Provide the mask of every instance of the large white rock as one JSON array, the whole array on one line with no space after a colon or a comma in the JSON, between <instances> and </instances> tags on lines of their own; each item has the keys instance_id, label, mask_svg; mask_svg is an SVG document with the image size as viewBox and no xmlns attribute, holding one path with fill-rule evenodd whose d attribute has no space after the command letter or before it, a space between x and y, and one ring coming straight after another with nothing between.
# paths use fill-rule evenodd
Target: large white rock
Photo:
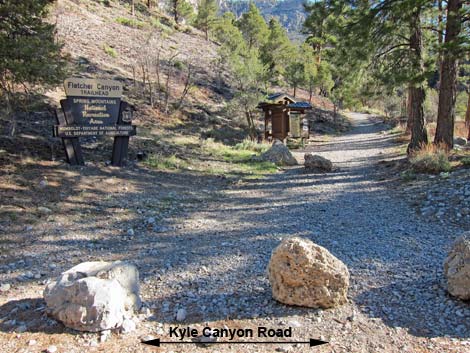
<instances>
[{"instance_id":1,"label":"large white rock","mask_svg":"<svg viewBox=\"0 0 470 353\"><path fill-rule=\"evenodd\" d=\"M63 273L54 281L47 286L44 292L44 298L46 302L48 314L60 321L66 326L81 331L97 332L121 327L126 318L130 318L140 309L141 303L139 292L139 275L136 267L126 262L118 261L114 262L84 262Z\"/></svg>"},{"instance_id":2,"label":"large white rock","mask_svg":"<svg viewBox=\"0 0 470 353\"><path fill-rule=\"evenodd\" d=\"M470 300L470 232L466 232L455 241L447 257L444 262L444 273L447 280L448 290L451 295L463 300Z\"/></svg>"},{"instance_id":3,"label":"large white rock","mask_svg":"<svg viewBox=\"0 0 470 353\"><path fill-rule=\"evenodd\" d=\"M289 150L281 141L275 140L271 148L262 154L257 159L264 161L268 161L280 166L290 166L297 165L298 163Z\"/></svg>"},{"instance_id":4,"label":"large white rock","mask_svg":"<svg viewBox=\"0 0 470 353\"><path fill-rule=\"evenodd\" d=\"M304 166L307 171L329 172L333 171L333 165L331 161L319 155L315 155L311 153L306 153L304 156Z\"/></svg>"},{"instance_id":5,"label":"large white rock","mask_svg":"<svg viewBox=\"0 0 470 353\"><path fill-rule=\"evenodd\" d=\"M306 239L298 238L290 238L283 241L273 252L268 267L268 275L272 288L272 294L275 299L286 304L317 308L328 308L337 306L347 302L347 292L349 284L349 273L346 266L326 249Z\"/></svg>"}]
</instances>

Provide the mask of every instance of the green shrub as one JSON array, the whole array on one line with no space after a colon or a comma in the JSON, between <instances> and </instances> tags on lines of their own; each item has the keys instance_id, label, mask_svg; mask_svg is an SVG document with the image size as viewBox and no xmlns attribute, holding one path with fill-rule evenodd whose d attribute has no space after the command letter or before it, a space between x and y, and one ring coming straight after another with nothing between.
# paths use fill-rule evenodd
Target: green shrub
<instances>
[{"instance_id":1,"label":"green shrub","mask_svg":"<svg viewBox=\"0 0 470 353\"><path fill-rule=\"evenodd\" d=\"M122 17L118 17L115 21L120 24L130 27L140 29L144 28L147 25L143 22L135 19L130 19Z\"/></svg>"},{"instance_id":2,"label":"green shrub","mask_svg":"<svg viewBox=\"0 0 470 353\"><path fill-rule=\"evenodd\" d=\"M465 157L461 159L460 162L461 162L463 166L470 167L470 157Z\"/></svg>"},{"instance_id":3,"label":"green shrub","mask_svg":"<svg viewBox=\"0 0 470 353\"><path fill-rule=\"evenodd\" d=\"M116 58L118 55L117 51L114 48L107 46L106 43L103 47L103 49L107 55L112 56L110 57Z\"/></svg>"},{"instance_id":4,"label":"green shrub","mask_svg":"<svg viewBox=\"0 0 470 353\"><path fill-rule=\"evenodd\" d=\"M412 170L406 170L401 173L401 178L405 181L411 181L416 179L416 175L414 171Z\"/></svg>"},{"instance_id":5,"label":"green shrub","mask_svg":"<svg viewBox=\"0 0 470 353\"><path fill-rule=\"evenodd\" d=\"M451 165L448 158L448 155L445 149L440 146L437 146L433 144L427 144L429 145L424 145L418 150L411 155L410 160L411 165L413 171L420 173L429 173L436 174L442 172L447 172L451 170Z\"/></svg>"},{"instance_id":6,"label":"green shrub","mask_svg":"<svg viewBox=\"0 0 470 353\"><path fill-rule=\"evenodd\" d=\"M179 169L183 169L188 167L188 163L185 161L179 158L175 154L167 157L159 154L151 154L147 159L145 163L150 167L160 170L166 170L170 169L172 170Z\"/></svg>"},{"instance_id":7,"label":"green shrub","mask_svg":"<svg viewBox=\"0 0 470 353\"><path fill-rule=\"evenodd\" d=\"M270 144L266 143L258 143L248 138L246 138L246 139L239 143L233 147L237 150L245 150L252 151L258 153L262 153L268 150L271 146Z\"/></svg>"}]
</instances>

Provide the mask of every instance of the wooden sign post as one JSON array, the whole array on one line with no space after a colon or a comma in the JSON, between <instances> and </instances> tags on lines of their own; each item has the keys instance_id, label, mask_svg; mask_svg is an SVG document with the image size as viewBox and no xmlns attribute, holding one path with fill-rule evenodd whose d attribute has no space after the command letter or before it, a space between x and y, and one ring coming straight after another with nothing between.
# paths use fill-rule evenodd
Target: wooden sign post
<instances>
[{"instance_id":1,"label":"wooden sign post","mask_svg":"<svg viewBox=\"0 0 470 353\"><path fill-rule=\"evenodd\" d=\"M132 113L128 104L121 100L122 92L122 86L118 81L94 79L71 78L64 81L64 85L67 98L60 101L62 109L56 112L57 125L54 126L54 136L62 138L67 161L72 165L83 165L84 161L79 138L89 136L114 136L114 141L112 160L112 165L122 166L127 157L129 137L136 135L136 126L131 124Z\"/></svg>"}]
</instances>

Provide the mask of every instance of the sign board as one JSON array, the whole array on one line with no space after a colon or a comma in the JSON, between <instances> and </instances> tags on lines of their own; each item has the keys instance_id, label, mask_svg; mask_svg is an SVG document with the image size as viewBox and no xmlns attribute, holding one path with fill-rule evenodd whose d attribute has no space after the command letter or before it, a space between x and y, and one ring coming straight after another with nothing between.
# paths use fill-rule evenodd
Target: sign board
<instances>
[{"instance_id":1,"label":"sign board","mask_svg":"<svg viewBox=\"0 0 470 353\"><path fill-rule=\"evenodd\" d=\"M54 134L57 137L61 137L63 138L70 137L101 136L132 136L136 135L136 127L131 125L102 126L76 126L73 125L69 126L56 126Z\"/></svg>"},{"instance_id":2,"label":"sign board","mask_svg":"<svg viewBox=\"0 0 470 353\"><path fill-rule=\"evenodd\" d=\"M122 86L120 82L109 80L88 79L76 78L65 79L64 86L67 97L70 101L71 110L74 117L74 121L77 125L88 126L111 126L116 124L118 119L120 104L122 93Z\"/></svg>"},{"instance_id":3,"label":"sign board","mask_svg":"<svg viewBox=\"0 0 470 353\"><path fill-rule=\"evenodd\" d=\"M121 165L127 154L128 137L136 135L136 127L131 125L132 115L129 105L121 100L123 89L122 84L118 81L102 79L71 78L64 80L64 86L67 99L61 100L62 114L58 113L57 118L58 125L54 126L53 136L62 138L68 161L72 164L84 164L79 141L79 137L98 136L111 136L115 138L112 161L114 165Z\"/></svg>"},{"instance_id":4,"label":"sign board","mask_svg":"<svg viewBox=\"0 0 470 353\"><path fill-rule=\"evenodd\" d=\"M291 137L296 138L302 137L301 136L301 120L299 115L297 114L292 114L291 112L289 121L290 125L290 131Z\"/></svg>"}]
</instances>

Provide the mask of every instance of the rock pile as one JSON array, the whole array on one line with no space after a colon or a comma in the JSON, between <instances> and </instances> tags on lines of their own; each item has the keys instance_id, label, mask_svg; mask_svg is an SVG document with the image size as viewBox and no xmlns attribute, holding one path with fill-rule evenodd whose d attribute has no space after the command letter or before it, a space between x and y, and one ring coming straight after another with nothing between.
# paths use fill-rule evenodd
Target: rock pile
<instances>
[{"instance_id":1,"label":"rock pile","mask_svg":"<svg viewBox=\"0 0 470 353\"><path fill-rule=\"evenodd\" d=\"M283 241L273 252L268 267L268 275L272 288L272 292L274 299L286 304L317 308L330 308L344 304L347 300L347 292L349 284L349 273L346 266L326 249L309 240L298 238L290 238Z\"/></svg>"},{"instance_id":2,"label":"rock pile","mask_svg":"<svg viewBox=\"0 0 470 353\"><path fill-rule=\"evenodd\" d=\"M333 165L331 161L323 157L318 155L314 155L313 153L305 153L304 158L305 161L304 164L306 171L317 172L331 172L333 169Z\"/></svg>"},{"instance_id":3,"label":"rock pile","mask_svg":"<svg viewBox=\"0 0 470 353\"><path fill-rule=\"evenodd\" d=\"M141 304L139 293L139 275L136 267L125 262L118 261L114 262L84 262L64 272L54 281L47 286L44 292L44 298L46 302L48 314L60 321L66 326L75 330L95 332L124 327L128 328L131 319L140 308Z\"/></svg>"},{"instance_id":4,"label":"rock pile","mask_svg":"<svg viewBox=\"0 0 470 353\"><path fill-rule=\"evenodd\" d=\"M448 290L451 295L463 300L470 300L470 232L466 232L455 241L444 263L444 273L446 277L448 286Z\"/></svg>"},{"instance_id":5,"label":"rock pile","mask_svg":"<svg viewBox=\"0 0 470 353\"><path fill-rule=\"evenodd\" d=\"M277 165L282 166L289 166L298 165L297 160L293 156L287 147L279 140L275 140L271 148L259 156L258 160L271 162Z\"/></svg>"}]
</instances>

